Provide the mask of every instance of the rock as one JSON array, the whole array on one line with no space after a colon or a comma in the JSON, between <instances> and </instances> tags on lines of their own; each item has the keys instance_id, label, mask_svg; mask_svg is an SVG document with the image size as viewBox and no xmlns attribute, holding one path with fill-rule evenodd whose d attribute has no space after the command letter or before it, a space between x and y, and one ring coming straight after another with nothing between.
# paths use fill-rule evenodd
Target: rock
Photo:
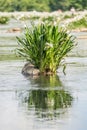
<instances>
[{"instance_id":1,"label":"rock","mask_svg":"<svg viewBox=\"0 0 87 130\"><path fill-rule=\"evenodd\" d=\"M13 32L20 32L22 30L19 28L11 28L13 29L9 29L8 32L12 33Z\"/></svg>"},{"instance_id":2,"label":"rock","mask_svg":"<svg viewBox=\"0 0 87 130\"><path fill-rule=\"evenodd\" d=\"M22 74L26 75L26 76L30 75L28 76L35 76L40 74L40 73L39 69L35 68L34 65L30 64L31 63L26 63L23 68L22 70Z\"/></svg>"},{"instance_id":3,"label":"rock","mask_svg":"<svg viewBox=\"0 0 87 130\"><path fill-rule=\"evenodd\" d=\"M13 32L20 31L22 30L19 28L13 28L12 30Z\"/></svg>"}]
</instances>

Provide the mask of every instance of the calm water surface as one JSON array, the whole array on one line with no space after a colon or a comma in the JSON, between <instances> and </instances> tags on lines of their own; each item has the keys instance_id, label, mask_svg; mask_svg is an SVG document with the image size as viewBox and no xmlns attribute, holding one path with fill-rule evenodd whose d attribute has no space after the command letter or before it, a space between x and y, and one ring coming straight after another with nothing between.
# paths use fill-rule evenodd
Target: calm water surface
<instances>
[{"instance_id":1,"label":"calm water surface","mask_svg":"<svg viewBox=\"0 0 87 130\"><path fill-rule=\"evenodd\" d=\"M66 60L67 66L66 71L66 75L64 75L62 71L62 66L58 71L58 75L54 76L50 76L44 77L45 76L37 77L25 77L21 74L21 70L23 66L25 63L25 61L20 59L14 58L12 59L11 55L15 56L15 51L14 51L17 47L17 42L15 37L20 35L20 33L7 33L7 30L12 27L13 27L12 21L7 25L5 26L0 25L0 130L29 130L27 129L36 130L86 130L87 128L86 121L87 123L87 67L87 39L76 39L78 40L78 44L75 49L71 52ZM14 27L22 27L22 24L18 23L14 20ZM82 36L86 36L87 34L87 33L81 33L77 34L73 34L77 37Z\"/></svg>"}]
</instances>

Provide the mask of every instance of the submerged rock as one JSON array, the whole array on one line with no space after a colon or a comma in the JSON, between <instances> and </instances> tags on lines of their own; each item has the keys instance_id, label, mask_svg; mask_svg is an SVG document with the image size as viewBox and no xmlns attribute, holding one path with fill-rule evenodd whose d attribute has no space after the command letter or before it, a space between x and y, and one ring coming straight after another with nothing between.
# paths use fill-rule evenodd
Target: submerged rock
<instances>
[{"instance_id":1,"label":"submerged rock","mask_svg":"<svg viewBox=\"0 0 87 130\"><path fill-rule=\"evenodd\" d=\"M40 70L34 67L35 66L30 63L26 63L23 68L22 70L22 74L26 75L27 77L27 75L31 76L35 76L40 74Z\"/></svg>"},{"instance_id":2,"label":"submerged rock","mask_svg":"<svg viewBox=\"0 0 87 130\"><path fill-rule=\"evenodd\" d=\"M52 72L48 69L43 72L39 72L41 71L35 67L35 66L30 63L26 63L23 68L22 70L22 74L26 76L36 76L43 75L47 76L55 74L55 73Z\"/></svg>"}]
</instances>

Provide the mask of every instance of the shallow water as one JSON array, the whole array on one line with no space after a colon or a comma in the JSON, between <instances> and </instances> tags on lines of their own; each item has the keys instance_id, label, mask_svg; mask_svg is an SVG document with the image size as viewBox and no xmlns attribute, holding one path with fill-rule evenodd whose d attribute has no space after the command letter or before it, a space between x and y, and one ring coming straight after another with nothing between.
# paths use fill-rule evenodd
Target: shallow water
<instances>
[{"instance_id":1,"label":"shallow water","mask_svg":"<svg viewBox=\"0 0 87 130\"><path fill-rule=\"evenodd\" d=\"M15 37L21 35L20 33L7 33L6 30L12 26L12 21L5 27L0 25L1 28L0 33L0 130L29 130L27 129L36 130L59 130L86 130L87 128L86 121L87 123L87 115L86 117L87 109L87 39L78 39L78 44L69 55L66 59L67 66L66 71L66 75L64 75L62 71L62 67L59 68L57 76L37 77L25 77L21 74L21 70L23 66L25 63L25 61L17 58L13 59L9 57L13 54L15 55L15 51L13 50L17 47L17 42ZM81 33L77 34L73 34L77 37L87 35L87 33ZM14 26L19 26L19 22L18 24L14 20ZM7 55L7 59L5 56L3 55ZM2 59L3 56L3 61Z\"/></svg>"}]
</instances>

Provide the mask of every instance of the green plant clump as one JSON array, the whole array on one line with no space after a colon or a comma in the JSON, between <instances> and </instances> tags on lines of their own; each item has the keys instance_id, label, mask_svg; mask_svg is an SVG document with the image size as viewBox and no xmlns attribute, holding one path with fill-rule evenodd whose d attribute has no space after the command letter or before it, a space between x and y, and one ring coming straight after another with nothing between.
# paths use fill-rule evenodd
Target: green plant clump
<instances>
[{"instance_id":1,"label":"green plant clump","mask_svg":"<svg viewBox=\"0 0 87 130\"><path fill-rule=\"evenodd\" d=\"M9 18L5 16L1 16L0 19L0 24L6 24L9 20Z\"/></svg>"},{"instance_id":2,"label":"green plant clump","mask_svg":"<svg viewBox=\"0 0 87 130\"><path fill-rule=\"evenodd\" d=\"M63 16L63 19L68 19L76 17L74 16L76 15L67 14Z\"/></svg>"},{"instance_id":3,"label":"green plant clump","mask_svg":"<svg viewBox=\"0 0 87 130\"><path fill-rule=\"evenodd\" d=\"M29 28L26 28L26 30L24 36L25 37L17 37L18 42L21 46L22 47L18 49L18 53L22 56L26 58L25 59L35 66L35 67L39 69L41 73L49 73L54 74L60 65L63 59L69 51L73 48L75 40L75 38L69 34L68 34L66 30L62 28L57 25L46 23L41 23L41 24L34 26L31 31Z\"/></svg>"},{"instance_id":4,"label":"green plant clump","mask_svg":"<svg viewBox=\"0 0 87 130\"><path fill-rule=\"evenodd\" d=\"M43 17L42 20L43 22L47 21L52 22L56 19L54 18L56 17L50 16L46 17Z\"/></svg>"},{"instance_id":5,"label":"green plant clump","mask_svg":"<svg viewBox=\"0 0 87 130\"><path fill-rule=\"evenodd\" d=\"M80 28L78 29L83 28L87 28L87 21L86 17L84 17L80 19L72 22L68 25L69 30L70 29L75 29Z\"/></svg>"}]
</instances>

